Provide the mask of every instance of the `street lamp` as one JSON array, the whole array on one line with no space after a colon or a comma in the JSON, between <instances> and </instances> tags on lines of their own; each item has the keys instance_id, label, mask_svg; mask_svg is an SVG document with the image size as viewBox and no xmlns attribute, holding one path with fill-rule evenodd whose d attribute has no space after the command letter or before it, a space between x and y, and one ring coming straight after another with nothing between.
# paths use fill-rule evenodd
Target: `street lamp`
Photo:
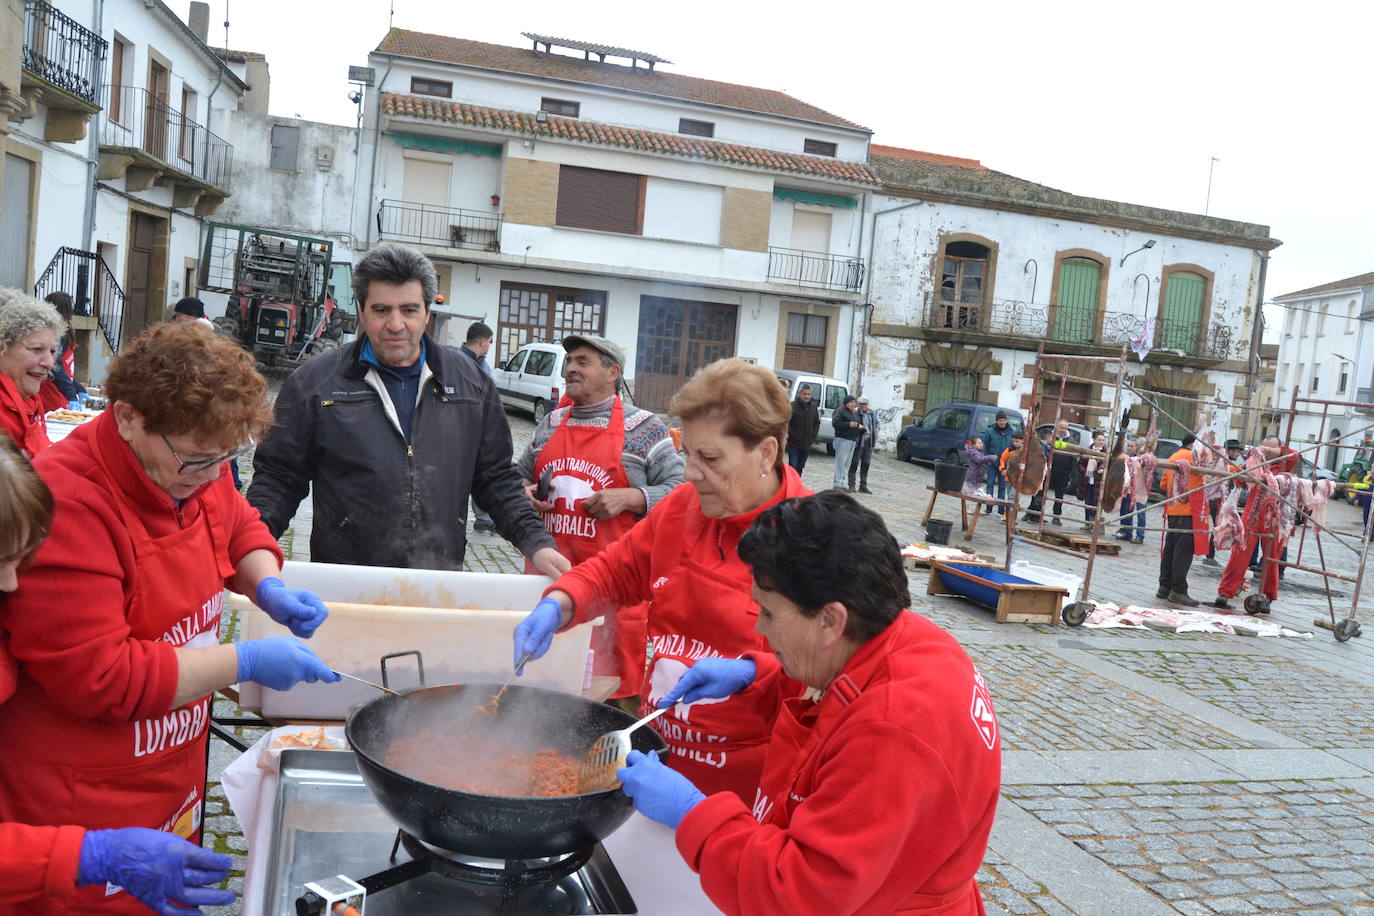
<instances>
[{"instance_id":1,"label":"street lamp","mask_svg":"<svg viewBox=\"0 0 1374 916\"><path fill-rule=\"evenodd\" d=\"M1156 243L1156 239L1149 239L1142 244L1142 246L1122 256L1119 263L1119 267L1124 265L1124 261L1131 255L1140 251L1150 249L1154 247Z\"/></svg>"}]
</instances>

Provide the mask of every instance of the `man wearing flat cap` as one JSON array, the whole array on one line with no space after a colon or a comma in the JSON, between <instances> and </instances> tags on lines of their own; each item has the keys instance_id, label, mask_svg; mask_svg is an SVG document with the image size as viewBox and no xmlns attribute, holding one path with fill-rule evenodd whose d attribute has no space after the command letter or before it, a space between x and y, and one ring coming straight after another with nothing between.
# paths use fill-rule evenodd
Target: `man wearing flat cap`
<instances>
[{"instance_id":1,"label":"man wearing flat cap","mask_svg":"<svg viewBox=\"0 0 1374 916\"><path fill-rule=\"evenodd\" d=\"M526 482L534 508L540 513L560 552L575 565L593 556L620 537L683 480L684 465L663 422L654 413L623 402L618 392L625 362L624 349L606 337L573 334L562 341L566 353L564 390L570 403L558 406L542 419L515 467ZM613 698L634 697L643 675L645 638L617 641L616 629L645 628L644 607L619 609L593 632L594 674L619 676L624 687ZM615 645L630 647L617 656Z\"/></svg>"},{"instance_id":2,"label":"man wearing flat cap","mask_svg":"<svg viewBox=\"0 0 1374 916\"><path fill-rule=\"evenodd\" d=\"M848 472L848 487L851 492L856 491L856 473L859 481L857 492L871 494L867 484L867 478L877 437L879 422L877 415L870 409L868 397L859 397L857 403L857 417L862 426L863 435L857 442Z\"/></svg>"}]
</instances>

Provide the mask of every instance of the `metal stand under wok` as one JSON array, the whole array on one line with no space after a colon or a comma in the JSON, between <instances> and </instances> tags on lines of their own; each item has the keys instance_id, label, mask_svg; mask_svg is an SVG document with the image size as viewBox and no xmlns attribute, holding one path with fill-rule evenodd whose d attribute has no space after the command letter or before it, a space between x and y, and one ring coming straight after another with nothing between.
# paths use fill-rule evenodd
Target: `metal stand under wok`
<instances>
[{"instance_id":1,"label":"metal stand under wok","mask_svg":"<svg viewBox=\"0 0 1374 916\"><path fill-rule=\"evenodd\" d=\"M603 860L594 871L597 879L593 886L579 888L594 906L618 905L618 912L636 913L628 891L614 868L606 868L610 861L600 843L552 860L467 860L430 846L398 829L389 860L397 864L369 876L349 882L365 891L361 898L350 897L351 904L359 915L365 914L365 895L378 893L431 873L456 882L455 888L494 889L499 895L499 913L503 916L519 916L532 902L538 912L556 912L546 907L547 901L529 901L527 897L555 895L568 892L559 882L580 871L595 859ZM295 901L297 916L332 916L333 899L319 896L314 887L309 886ZM410 860L397 863L398 852L403 848ZM583 912L581 900L573 910L571 900L569 912Z\"/></svg>"}]
</instances>

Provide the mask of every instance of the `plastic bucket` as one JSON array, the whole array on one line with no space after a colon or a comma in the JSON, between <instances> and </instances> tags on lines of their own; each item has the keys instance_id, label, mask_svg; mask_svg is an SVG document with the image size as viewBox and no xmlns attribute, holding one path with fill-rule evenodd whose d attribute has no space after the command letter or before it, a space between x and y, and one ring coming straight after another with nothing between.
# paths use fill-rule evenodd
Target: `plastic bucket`
<instances>
[{"instance_id":1,"label":"plastic bucket","mask_svg":"<svg viewBox=\"0 0 1374 916\"><path fill-rule=\"evenodd\" d=\"M952 522L939 519L930 519L925 525L927 543L937 545L948 545L952 527Z\"/></svg>"},{"instance_id":2,"label":"plastic bucket","mask_svg":"<svg viewBox=\"0 0 1374 916\"><path fill-rule=\"evenodd\" d=\"M938 490L958 492L962 491L966 474L965 469L961 464L936 461L934 465L935 477L935 485Z\"/></svg>"}]
</instances>

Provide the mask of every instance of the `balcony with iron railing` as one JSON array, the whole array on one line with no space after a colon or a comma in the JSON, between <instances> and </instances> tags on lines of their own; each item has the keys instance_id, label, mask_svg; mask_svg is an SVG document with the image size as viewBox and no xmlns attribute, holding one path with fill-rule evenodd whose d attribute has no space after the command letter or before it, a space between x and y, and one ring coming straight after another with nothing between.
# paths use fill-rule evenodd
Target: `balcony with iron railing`
<instances>
[{"instance_id":1,"label":"balcony with iron railing","mask_svg":"<svg viewBox=\"0 0 1374 916\"><path fill-rule=\"evenodd\" d=\"M170 186L174 191L173 207L194 207L198 216L209 215L229 193L233 146L144 88L129 86L110 86L107 92L106 116L102 124L100 174L102 181L124 176L127 191L142 191L157 185Z\"/></svg>"},{"instance_id":2,"label":"balcony with iron railing","mask_svg":"<svg viewBox=\"0 0 1374 916\"><path fill-rule=\"evenodd\" d=\"M83 138L90 118L101 109L101 76L108 44L97 34L43 0L25 0L24 11L21 80L21 95L28 110L18 113L21 119L34 116L40 103L47 109L43 138L52 142L75 142Z\"/></svg>"},{"instance_id":3,"label":"balcony with iron railing","mask_svg":"<svg viewBox=\"0 0 1374 916\"><path fill-rule=\"evenodd\" d=\"M500 214L405 201L383 199L376 213L376 225L380 237L387 240L452 248L460 248L499 252L502 218Z\"/></svg>"},{"instance_id":4,"label":"balcony with iron railing","mask_svg":"<svg viewBox=\"0 0 1374 916\"><path fill-rule=\"evenodd\" d=\"M1172 351L1181 355L1206 360L1226 360L1234 354L1233 329L1221 323L1205 324L1173 319L1147 319L1137 314L1109 311L1102 313L1072 310L1018 300L990 299L942 291L929 301L924 317L924 329L940 332L962 332L996 338L1009 337L1086 347L1117 349L1123 344L1133 345L1148 342L1150 349Z\"/></svg>"},{"instance_id":5,"label":"balcony with iron railing","mask_svg":"<svg viewBox=\"0 0 1374 916\"><path fill-rule=\"evenodd\" d=\"M767 276L769 280L807 287L857 292L861 289L865 266L862 258L811 251L776 247L770 246Z\"/></svg>"}]
</instances>

